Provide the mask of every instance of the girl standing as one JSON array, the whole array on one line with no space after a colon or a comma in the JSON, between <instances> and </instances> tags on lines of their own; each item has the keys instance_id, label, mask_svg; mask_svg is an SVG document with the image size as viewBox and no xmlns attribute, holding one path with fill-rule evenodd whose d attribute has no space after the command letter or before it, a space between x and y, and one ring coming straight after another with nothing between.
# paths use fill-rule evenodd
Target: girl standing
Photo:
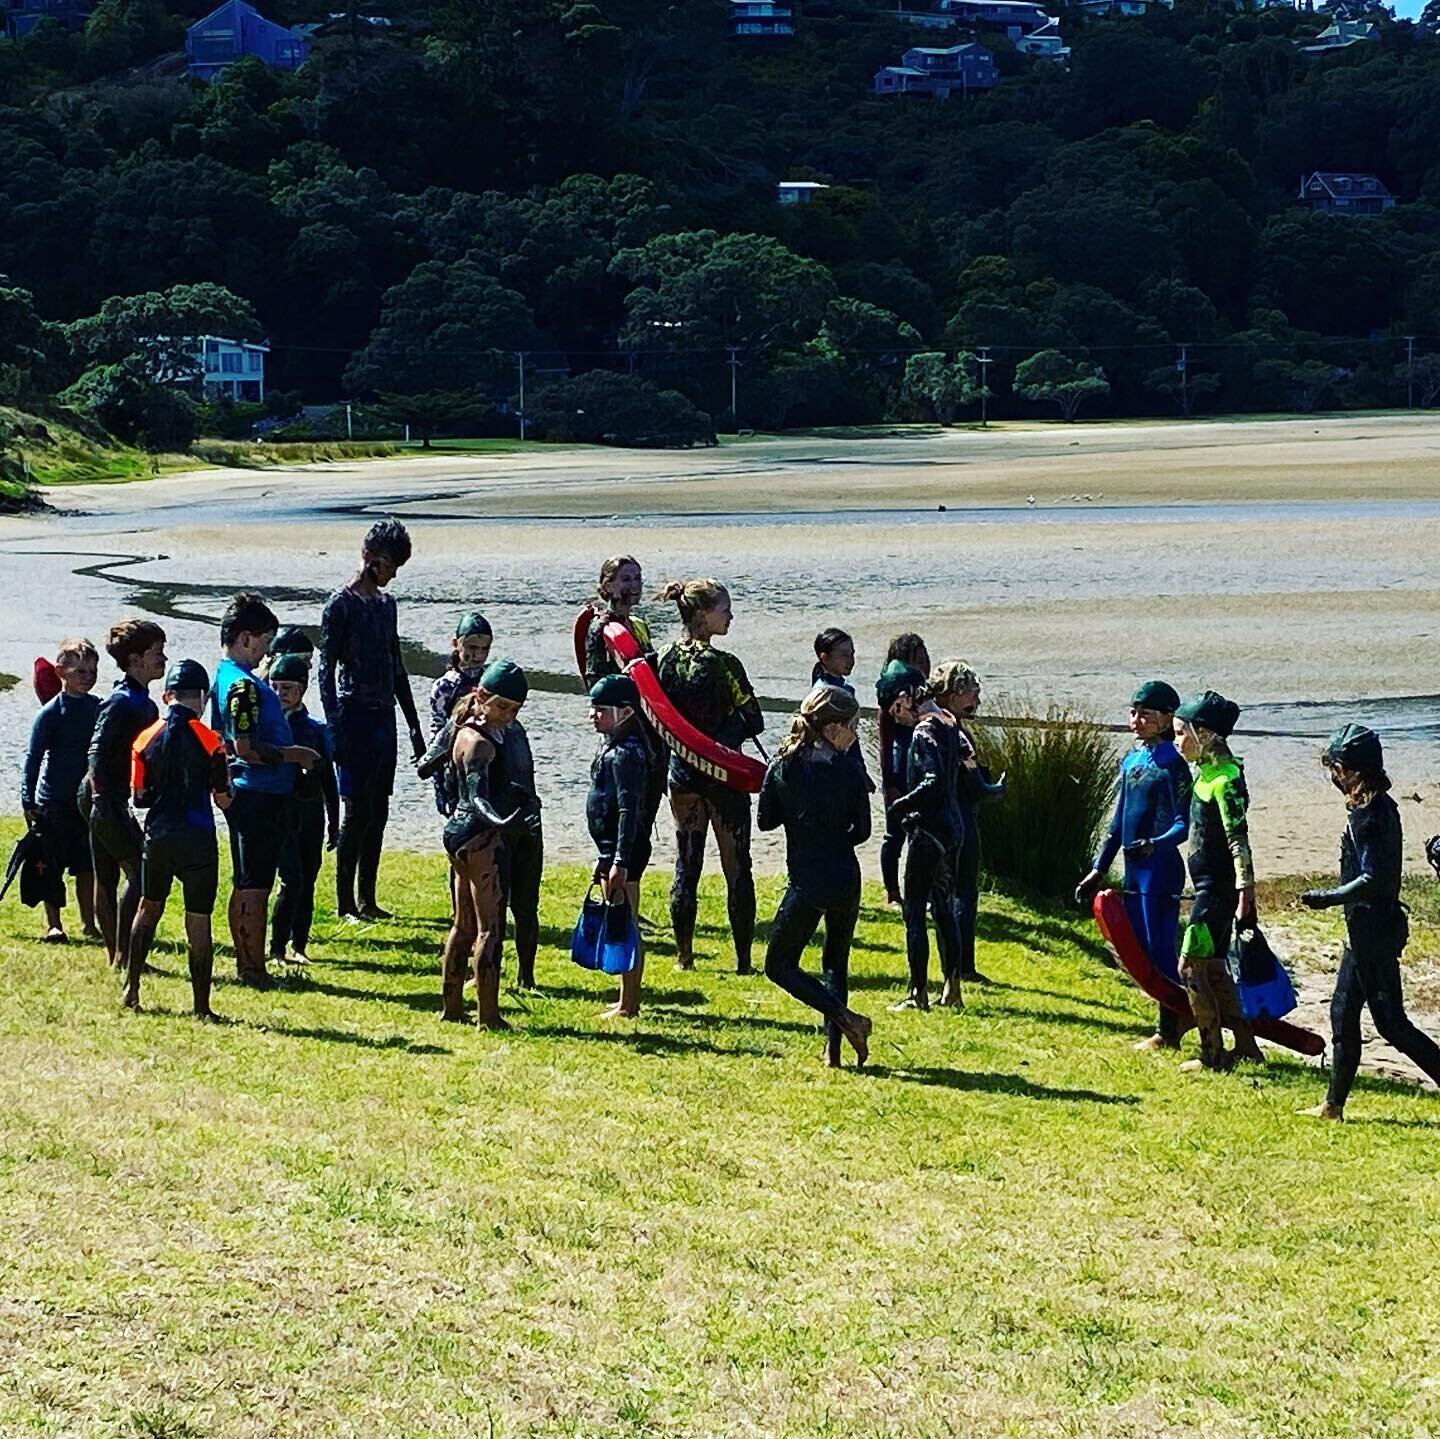
<instances>
[{"instance_id":1,"label":"girl standing","mask_svg":"<svg viewBox=\"0 0 1440 1439\"><path fill-rule=\"evenodd\" d=\"M671 897L671 915L679 969L693 969L693 937L707 831L713 831L727 885L729 918L739 975L752 973L751 954L755 915L755 894L750 850L751 812L749 796L709 778L672 751L669 763L669 791L676 828L677 854ZM763 717L741 662L733 654L713 648L713 638L727 634L732 620L731 598L726 588L713 578L667 582L656 598L675 602L687 634L663 652L656 667L660 685L680 714L704 734L733 749L763 732Z\"/></svg>"},{"instance_id":2,"label":"girl standing","mask_svg":"<svg viewBox=\"0 0 1440 1439\"><path fill-rule=\"evenodd\" d=\"M905 787L906 765L911 732L908 728L896 725L882 706L878 721L880 748L881 787L886 809L885 829L880 848L880 867L887 903L897 907L901 904L900 883L900 859L905 840L905 831L898 818L891 820L889 808ZM886 666L897 661L926 675L932 669L929 652L922 638L913 632L907 632L893 638L887 650Z\"/></svg>"},{"instance_id":3,"label":"girl standing","mask_svg":"<svg viewBox=\"0 0 1440 1439\"><path fill-rule=\"evenodd\" d=\"M1381 1038L1411 1059L1434 1082L1440 1085L1440 1046L1416 1027L1405 1012L1399 960L1408 939L1408 922L1399 899L1402 858L1402 827L1398 808L1390 796L1380 737L1364 726L1349 723L1331 737L1321 761L1344 798L1348 816L1340 849L1340 884L1333 889L1308 891L1300 899L1310 909L1344 906L1347 938L1331 1006L1332 1033L1331 1074L1325 1101L1301 1114L1340 1121L1359 1065L1362 1044L1360 1015L1367 1004Z\"/></svg>"},{"instance_id":4,"label":"girl standing","mask_svg":"<svg viewBox=\"0 0 1440 1439\"><path fill-rule=\"evenodd\" d=\"M848 1008L848 960L861 898L861 875L854 848L869 838L871 826L868 793L859 770L845 760L857 743L858 702L848 688L817 684L802 704L789 733L766 772L758 807L758 823L761 830L785 829L788 885L776 913L765 961L765 974L785 991L826 1017L828 1065L839 1068L841 1035L848 1040L862 1066L867 1058L871 1020ZM825 927L822 983L801 969L803 953L823 917Z\"/></svg>"},{"instance_id":5,"label":"girl standing","mask_svg":"<svg viewBox=\"0 0 1440 1439\"><path fill-rule=\"evenodd\" d=\"M592 605L593 616L585 640L585 682L590 687L603 676L618 674L620 670L605 644L603 631L607 623L618 621L628 629L645 655L653 661L654 651L649 629L645 621L635 610L643 594L643 572L637 559L628 555L616 555L606 559L600 568L596 598Z\"/></svg>"}]
</instances>

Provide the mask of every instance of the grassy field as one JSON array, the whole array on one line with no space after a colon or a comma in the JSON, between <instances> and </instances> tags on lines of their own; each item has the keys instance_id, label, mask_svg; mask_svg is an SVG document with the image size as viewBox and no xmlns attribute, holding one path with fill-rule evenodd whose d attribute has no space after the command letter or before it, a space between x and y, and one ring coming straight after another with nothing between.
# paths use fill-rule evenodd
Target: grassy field
<instances>
[{"instance_id":1,"label":"grassy field","mask_svg":"<svg viewBox=\"0 0 1440 1439\"><path fill-rule=\"evenodd\" d=\"M677 974L665 933L654 934L648 1011L633 1028L598 1019L609 989L562 957L584 876L562 870L546 881L540 996L507 996L508 1035L439 1024L437 959L446 880L435 858L388 859L381 897L415 917L336 938L322 915L312 970L269 996L220 985L221 1028L191 1022L175 919L167 920L142 1016L125 1015L96 948L39 946L34 915L7 904L0 926L0 1433L90 1436L867 1436L1414 1436L1440 1432L1435 1274L1440 1266L1440 1110L1434 1097L1362 1078L1345 1127L1301 1121L1292 1111L1320 1097L1320 1075L1289 1059L1239 1077L1193 1076L1129 1049L1150 1016L1080 921L987 897L979 962L996 982L969 990L963 1014L888 1015L903 986L899 925L869 894L855 953L855 1005L877 1017L870 1067L826 1072L810 1015L764 980L729 974L722 904L712 884L702 906L699 969ZM645 908L661 924L664 880L654 876ZM760 913L772 914L779 883L764 880Z\"/></svg>"}]
</instances>

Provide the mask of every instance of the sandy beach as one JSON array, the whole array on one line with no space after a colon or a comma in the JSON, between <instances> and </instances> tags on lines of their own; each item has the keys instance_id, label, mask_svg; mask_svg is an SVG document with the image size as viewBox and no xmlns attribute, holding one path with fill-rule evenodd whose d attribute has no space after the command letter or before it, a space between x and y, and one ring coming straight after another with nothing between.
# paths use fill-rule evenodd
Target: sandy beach
<instances>
[{"instance_id":1,"label":"sandy beach","mask_svg":"<svg viewBox=\"0 0 1440 1439\"><path fill-rule=\"evenodd\" d=\"M1334 862L1334 806L1314 759L1318 739L1342 717L1365 717L1386 735L1406 825L1412 864L1440 806L1440 706L1427 662L1440 628L1440 592L1430 562L1440 540L1440 417L1421 414L1342 419L1035 426L842 438L759 438L691 452L554 451L494 456L452 455L258 472L209 470L133 484L68 487L49 496L56 513L0 521L6 615L0 669L20 675L65 632L102 633L123 612L161 614L176 652L214 662L214 620L235 588L265 590L287 621L315 624L325 594L348 577L368 516L394 512L412 526L416 556L393 587L419 689L437 668L455 613L474 604L487 610L504 652L533 670L542 685L526 713L548 793L547 842L558 856L587 854L580 803L592 745L581 702L556 688L570 682L570 623L606 553L636 552L653 583L671 575L714 574L732 586L737 618L729 640L762 693L783 708L807 688L814 632L836 622L856 635L863 698L892 633L919 628L936 656L962 654L986 677L988 706L1002 712L1017 697L1066 700L1118 724L1137 676L1163 675L1183 691L1214 684L1246 705L1241 742L1252 776L1257 859L1268 875L1326 868ZM23 685L0 697L0 762L17 766L34 701ZM432 846L435 818L424 787L412 782L397 795L398 841ZM662 638L675 631L674 613L655 605L649 613Z\"/></svg>"}]
</instances>

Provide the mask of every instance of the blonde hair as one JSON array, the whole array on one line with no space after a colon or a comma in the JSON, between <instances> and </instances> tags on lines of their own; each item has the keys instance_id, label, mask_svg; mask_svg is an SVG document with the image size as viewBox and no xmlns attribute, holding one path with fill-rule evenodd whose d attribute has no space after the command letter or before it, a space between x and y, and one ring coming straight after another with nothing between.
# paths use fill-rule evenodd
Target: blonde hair
<instances>
[{"instance_id":1,"label":"blonde hair","mask_svg":"<svg viewBox=\"0 0 1440 1439\"><path fill-rule=\"evenodd\" d=\"M799 711L792 720L789 732L778 748L777 757L783 762L813 745L823 737L822 731L830 724L849 724L858 714L858 700L848 690L837 685L817 684L802 701Z\"/></svg>"},{"instance_id":2,"label":"blonde hair","mask_svg":"<svg viewBox=\"0 0 1440 1439\"><path fill-rule=\"evenodd\" d=\"M967 689L980 687L980 681L976 671L963 660L949 659L935 665L929 676L928 685L930 694L937 699L962 692Z\"/></svg>"},{"instance_id":3,"label":"blonde hair","mask_svg":"<svg viewBox=\"0 0 1440 1439\"><path fill-rule=\"evenodd\" d=\"M682 581L678 580L666 581L656 593L655 600L675 602L681 618L688 628L693 618L717 605L729 593L725 586L713 578L696 578Z\"/></svg>"},{"instance_id":4,"label":"blonde hair","mask_svg":"<svg viewBox=\"0 0 1440 1439\"><path fill-rule=\"evenodd\" d=\"M99 657L98 650L87 638L65 638L58 647L54 663L57 670L72 667L89 661L98 665Z\"/></svg>"},{"instance_id":5,"label":"blonde hair","mask_svg":"<svg viewBox=\"0 0 1440 1439\"><path fill-rule=\"evenodd\" d=\"M600 568L597 589L597 599L606 602L613 598L609 589L619 569L627 564L633 564L638 570L642 569L638 560L633 555L612 555L604 560Z\"/></svg>"},{"instance_id":6,"label":"blonde hair","mask_svg":"<svg viewBox=\"0 0 1440 1439\"><path fill-rule=\"evenodd\" d=\"M1191 721L1182 721L1195 737L1197 747L1201 760L1208 760L1220 758L1233 758L1233 754L1226 739L1210 729Z\"/></svg>"}]
</instances>

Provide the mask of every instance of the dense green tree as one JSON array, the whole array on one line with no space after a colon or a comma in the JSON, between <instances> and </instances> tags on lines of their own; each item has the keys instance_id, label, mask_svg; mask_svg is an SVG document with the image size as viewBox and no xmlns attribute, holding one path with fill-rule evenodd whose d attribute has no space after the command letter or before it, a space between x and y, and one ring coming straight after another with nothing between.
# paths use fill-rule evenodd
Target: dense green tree
<instances>
[{"instance_id":1,"label":"dense green tree","mask_svg":"<svg viewBox=\"0 0 1440 1439\"><path fill-rule=\"evenodd\" d=\"M901 399L902 406L922 417L931 416L942 426L951 425L963 406L979 399L979 390L975 378L974 356L964 351L952 357L940 352L923 352L910 356L906 364Z\"/></svg>"},{"instance_id":2,"label":"dense green tree","mask_svg":"<svg viewBox=\"0 0 1440 1439\"><path fill-rule=\"evenodd\" d=\"M1046 350L1028 358L1015 368L1015 391L1023 397L1038 402L1056 404L1065 422L1073 422L1081 405L1088 400L1108 396L1110 386L1101 367L1087 361L1073 359L1055 350Z\"/></svg>"},{"instance_id":3,"label":"dense green tree","mask_svg":"<svg viewBox=\"0 0 1440 1439\"><path fill-rule=\"evenodd\" d=\"M1193 414L1197 404L1203 398L1215 394L1220 388L1220 377L1213 372L1182 368L1178 365L1156 367L1145 380L1146 388L1164 395L1176 404L1182 414L1187 417Z\"/></svg>"},{"instance_id":4,"label":"dense green tree","mask_svg":"<svg viewBox=\"0 0 1440 1439\"><path fill-rule=\"evenodd\" d=\"M535 437L556 441L615 444L624 446L669 447L708 443L714 439L711 419L677 391L660 389L640 379L608 371L596 370L541 386L526 413Z\"/></svg>"},{"instance_id":5,"label":"dense green tree","mask_svg":"<svg viewBox=\"0 0 1440 1439\"><path fill-rule=\"evenodd\" d=\"M173 385L157 382L138 356L130 355L117 363L93 366L59 396L61 403L94 420L115 437L154 452L187 451L196 434L197 405Z\"/></svg>"}]
</instances>

